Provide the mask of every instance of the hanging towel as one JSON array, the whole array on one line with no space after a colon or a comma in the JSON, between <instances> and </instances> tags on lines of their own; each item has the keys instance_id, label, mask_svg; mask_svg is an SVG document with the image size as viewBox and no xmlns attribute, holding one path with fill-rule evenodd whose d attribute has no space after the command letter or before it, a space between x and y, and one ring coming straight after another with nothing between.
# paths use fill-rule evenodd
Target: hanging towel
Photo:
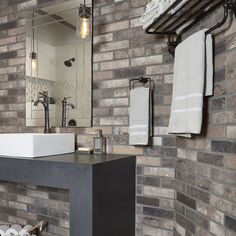
<instances>
[{"instance_id":1,"label":"hanging towel","mask_svg":"<svg viewBox=\"0 0 236 236\"><path fill-rule=\"evenodd\" d=\"M131 90L130 95L130 100L129 121L129 144L132 145L148 145L150 133L150 114L151 116L150 102L151 98L150 93L150 88L140 87Z\"/></svg>"},{"instance_id":2,"label":"hanging towel","mask_svg":"<svg viewBox=\"0 0 236 236\"><path fill-rule=\"evenodd\" d=\"M191 138L191 134L200 134L202 125L203 111L203 97L213 95L213 54L212 37L210 34L206 36L207 28L194 34L177 46L175 55L173 89L173 95L169 128L169 133Z\"/></svg>"}]
</instances>

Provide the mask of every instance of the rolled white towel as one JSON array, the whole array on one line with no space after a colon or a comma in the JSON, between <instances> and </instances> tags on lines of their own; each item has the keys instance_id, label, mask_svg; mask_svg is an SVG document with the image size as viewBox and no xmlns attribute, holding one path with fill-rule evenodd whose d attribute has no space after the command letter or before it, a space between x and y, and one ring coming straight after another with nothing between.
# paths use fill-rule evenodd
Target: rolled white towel
<instances>
[{"instance_id":1,"label":"rolled white towel","mask_svg":"<svg viewBox=\"0 0 236 236\"><path fill-rule=\"evenodd\" d=\"M29 231L34 227L31 225L25 225L21 231L19 232L19 236L30 236L30 235Z\"/></svg>"},{"instance_id":2,"label":"rolled white towel","mask_svg":"<svg viewBox=\"0 0 236 236\"><path fill-rule=\"evenodd\" d=\"M147 23L146 22L151 20L152 19L157 18L159 14L158 10L155 10L153 11L149 14L144 15L140 18L140 22L143 24Z\"/></svg>"},{"instance_id":3,"label":"rolled white towel","mask_svg":"<svg viewBox=\"0 0 236 236\"><path fill-rule=\"evenodd\" d=\"M25 225L23 228L23 230L29 231L34 227L31 225Z\"/></svg>"},{"instance_id":4,"label":"rolled white towel","mask_svg":"<svg viewBox=\"0 0 236 236\"><path fill-rule=\"evenodd\" d=\"M159 4L159 13L161 14L165 12L170 5L170 2L168 1L161 1Z\"/></svg>"},{"instance_id":5,"label":"rolled white towel","mask_svg":"<svg viewBox=\"0 0 236 236\"><path fill-rule=\"evenodd\" d=\"M10 235L18 236L20 231L22 230L22 227L19 225L15 224L11 226L6 232L6 236L9 236L7 235L12 236Z\"/></svg>"},{"instance_id":6,"label":"rolled white towel","mask_svg":"<svg viewBox=\"0 0 236 236\"><path fill-rule=\"evenodd\" d=\"M10 228L6 231L5 236L18 236L19 234L19 232L17 230Z\"/></svg>"},{"instance_id":7,"label":"rolled white towel","mask_svg":"<svg viewBox=\"0 0 236 236\"><path fill-rule=\"evenodd\" d=\"M160 0L153 0L149 2L146 6L146 11L151 10L156 7L158 7Z\"/></svg>"},{"instance_id":8,"label":"rolled white towel","mask_svg":"<svg viewBox=\"0 0 236 236\"><path fill-rule=\"evenodd\" d=\"M10 228L6 225L1 225L0 228L0 236L5 236L6 235L6 231Z\"/></svg>"},{"instance_id":9,"label":"rolled white towel","mask_svg":"<svg viewBox=\"0 0 236 236\"><path fill-rule=\"evenodd\" d=\"M22 230L19 232L19 236L30 236L30 234L26 231L28 230Z\"/></svg>"},{"instance_id":10,"label":"rolled white towel","mask_svg":"<svg viewBox=\"0 0 236 236\"><path fill-rule=\"evenodd\" d=\"M140 21L143 26L143 29L145 29L151 25L161 14L165 12L170 5L170 0L153 0L148 4L147 5L145 13L141 16Z\"/></svg>"},{"instance_id":11,"label":"rolled white towel","mask_svg":"<svg viewBox=\"0 0 236 236\"><path fill-rule=\"evenodd\" d=\"M0 236L5 236L6 234L4 233L6 232L1 229L0 230Z\"/></svg>"}]
</instances>

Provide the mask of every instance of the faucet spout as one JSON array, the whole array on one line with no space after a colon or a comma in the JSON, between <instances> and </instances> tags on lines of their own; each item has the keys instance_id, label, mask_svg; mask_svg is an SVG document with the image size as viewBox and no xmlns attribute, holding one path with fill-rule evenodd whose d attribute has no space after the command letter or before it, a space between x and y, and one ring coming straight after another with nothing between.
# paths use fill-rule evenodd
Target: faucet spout
<instances>
[{"instance_id":1,"label":"faucet spout","mask_svg":"<svg viewBox=\"0 0 236 236\"><path fill-rule=\"evenodd\" d=\"M38 99L38 100L34 102L34 106L38 106L39 103L41 103L45 108L46 104L43 100Z\"/></svg>"},{"instance_id":2,"label":"faucet spout","mask_svg":"<svg viewBox=\"0 0 236 236\"><path fill-rule=\"evenodd\" d=\"M45 91L44 93L40 93L38 94L42 95L43 100L39 99L38 100L34 102L34 106L38 106L39 102L40 103L43 105L45 113L45 122L44 133L52 133L52 131L50 127L50 123L49 110L50 98L49 98L47 93Z\"/></svg>"},{"instance_id":3,"label":"faucet spout","mask_svg":"<svg viewBox=\"0 0 236 236\"><path fill-rule=\"evenodd\" d=\"M71 103L68 103L67 100L68 99L71 97L68 98L64 97L64 99L62 101L62 127L66 127L67 125L67 121L66 123L67 117L67 107L69 106L73 109L75 109L75 105Z\"/></svg>"}]
</instances>

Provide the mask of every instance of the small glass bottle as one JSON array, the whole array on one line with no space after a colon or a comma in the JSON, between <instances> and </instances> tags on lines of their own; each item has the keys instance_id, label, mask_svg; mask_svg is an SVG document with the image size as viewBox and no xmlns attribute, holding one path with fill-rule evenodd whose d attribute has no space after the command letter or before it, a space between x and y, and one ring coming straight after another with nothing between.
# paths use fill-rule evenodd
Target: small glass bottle
<instances>
[{"instance_id":1,"label":"small glass bottle","mask_svg":"<svg viewBox=\"0 0 236 236\"><path fill-rule=\"evenodd\" d=\"M96 129L97 135L98 136L94 137L94 154L105 154L106 152L106 139L104 136L103 138L102 131L103 130L99 129L97 131Z\"/></svg>"}]
</instances>

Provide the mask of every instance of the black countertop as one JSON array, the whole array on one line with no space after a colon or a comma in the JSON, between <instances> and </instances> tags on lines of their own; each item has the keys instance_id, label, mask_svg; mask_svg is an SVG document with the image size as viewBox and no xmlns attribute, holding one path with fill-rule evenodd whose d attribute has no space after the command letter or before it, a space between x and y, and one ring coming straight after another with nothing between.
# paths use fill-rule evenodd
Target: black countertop
<instances>
[{"instance_id":1,"label":"black countertop","mask_svg":"<svg viewBox=\"0 0 236 236\"><path fill-rule=\"evenodd\" d=\"M58 163L69 163L76 166L77 165L94 165L112 161L121 160L119 159L130 157L130 155L111 154L97 155L93 154L89 155L89 154L69 153L70 154L54 155L53 156L37 157L32 158L16 157L0 156L0 162L1 164L1 159L6 159L10 162L15 161L20 161L22 160L27 161L31 161L36 163L41 162L52 162L49 164Z\"/></svg>"}]
</instances>

